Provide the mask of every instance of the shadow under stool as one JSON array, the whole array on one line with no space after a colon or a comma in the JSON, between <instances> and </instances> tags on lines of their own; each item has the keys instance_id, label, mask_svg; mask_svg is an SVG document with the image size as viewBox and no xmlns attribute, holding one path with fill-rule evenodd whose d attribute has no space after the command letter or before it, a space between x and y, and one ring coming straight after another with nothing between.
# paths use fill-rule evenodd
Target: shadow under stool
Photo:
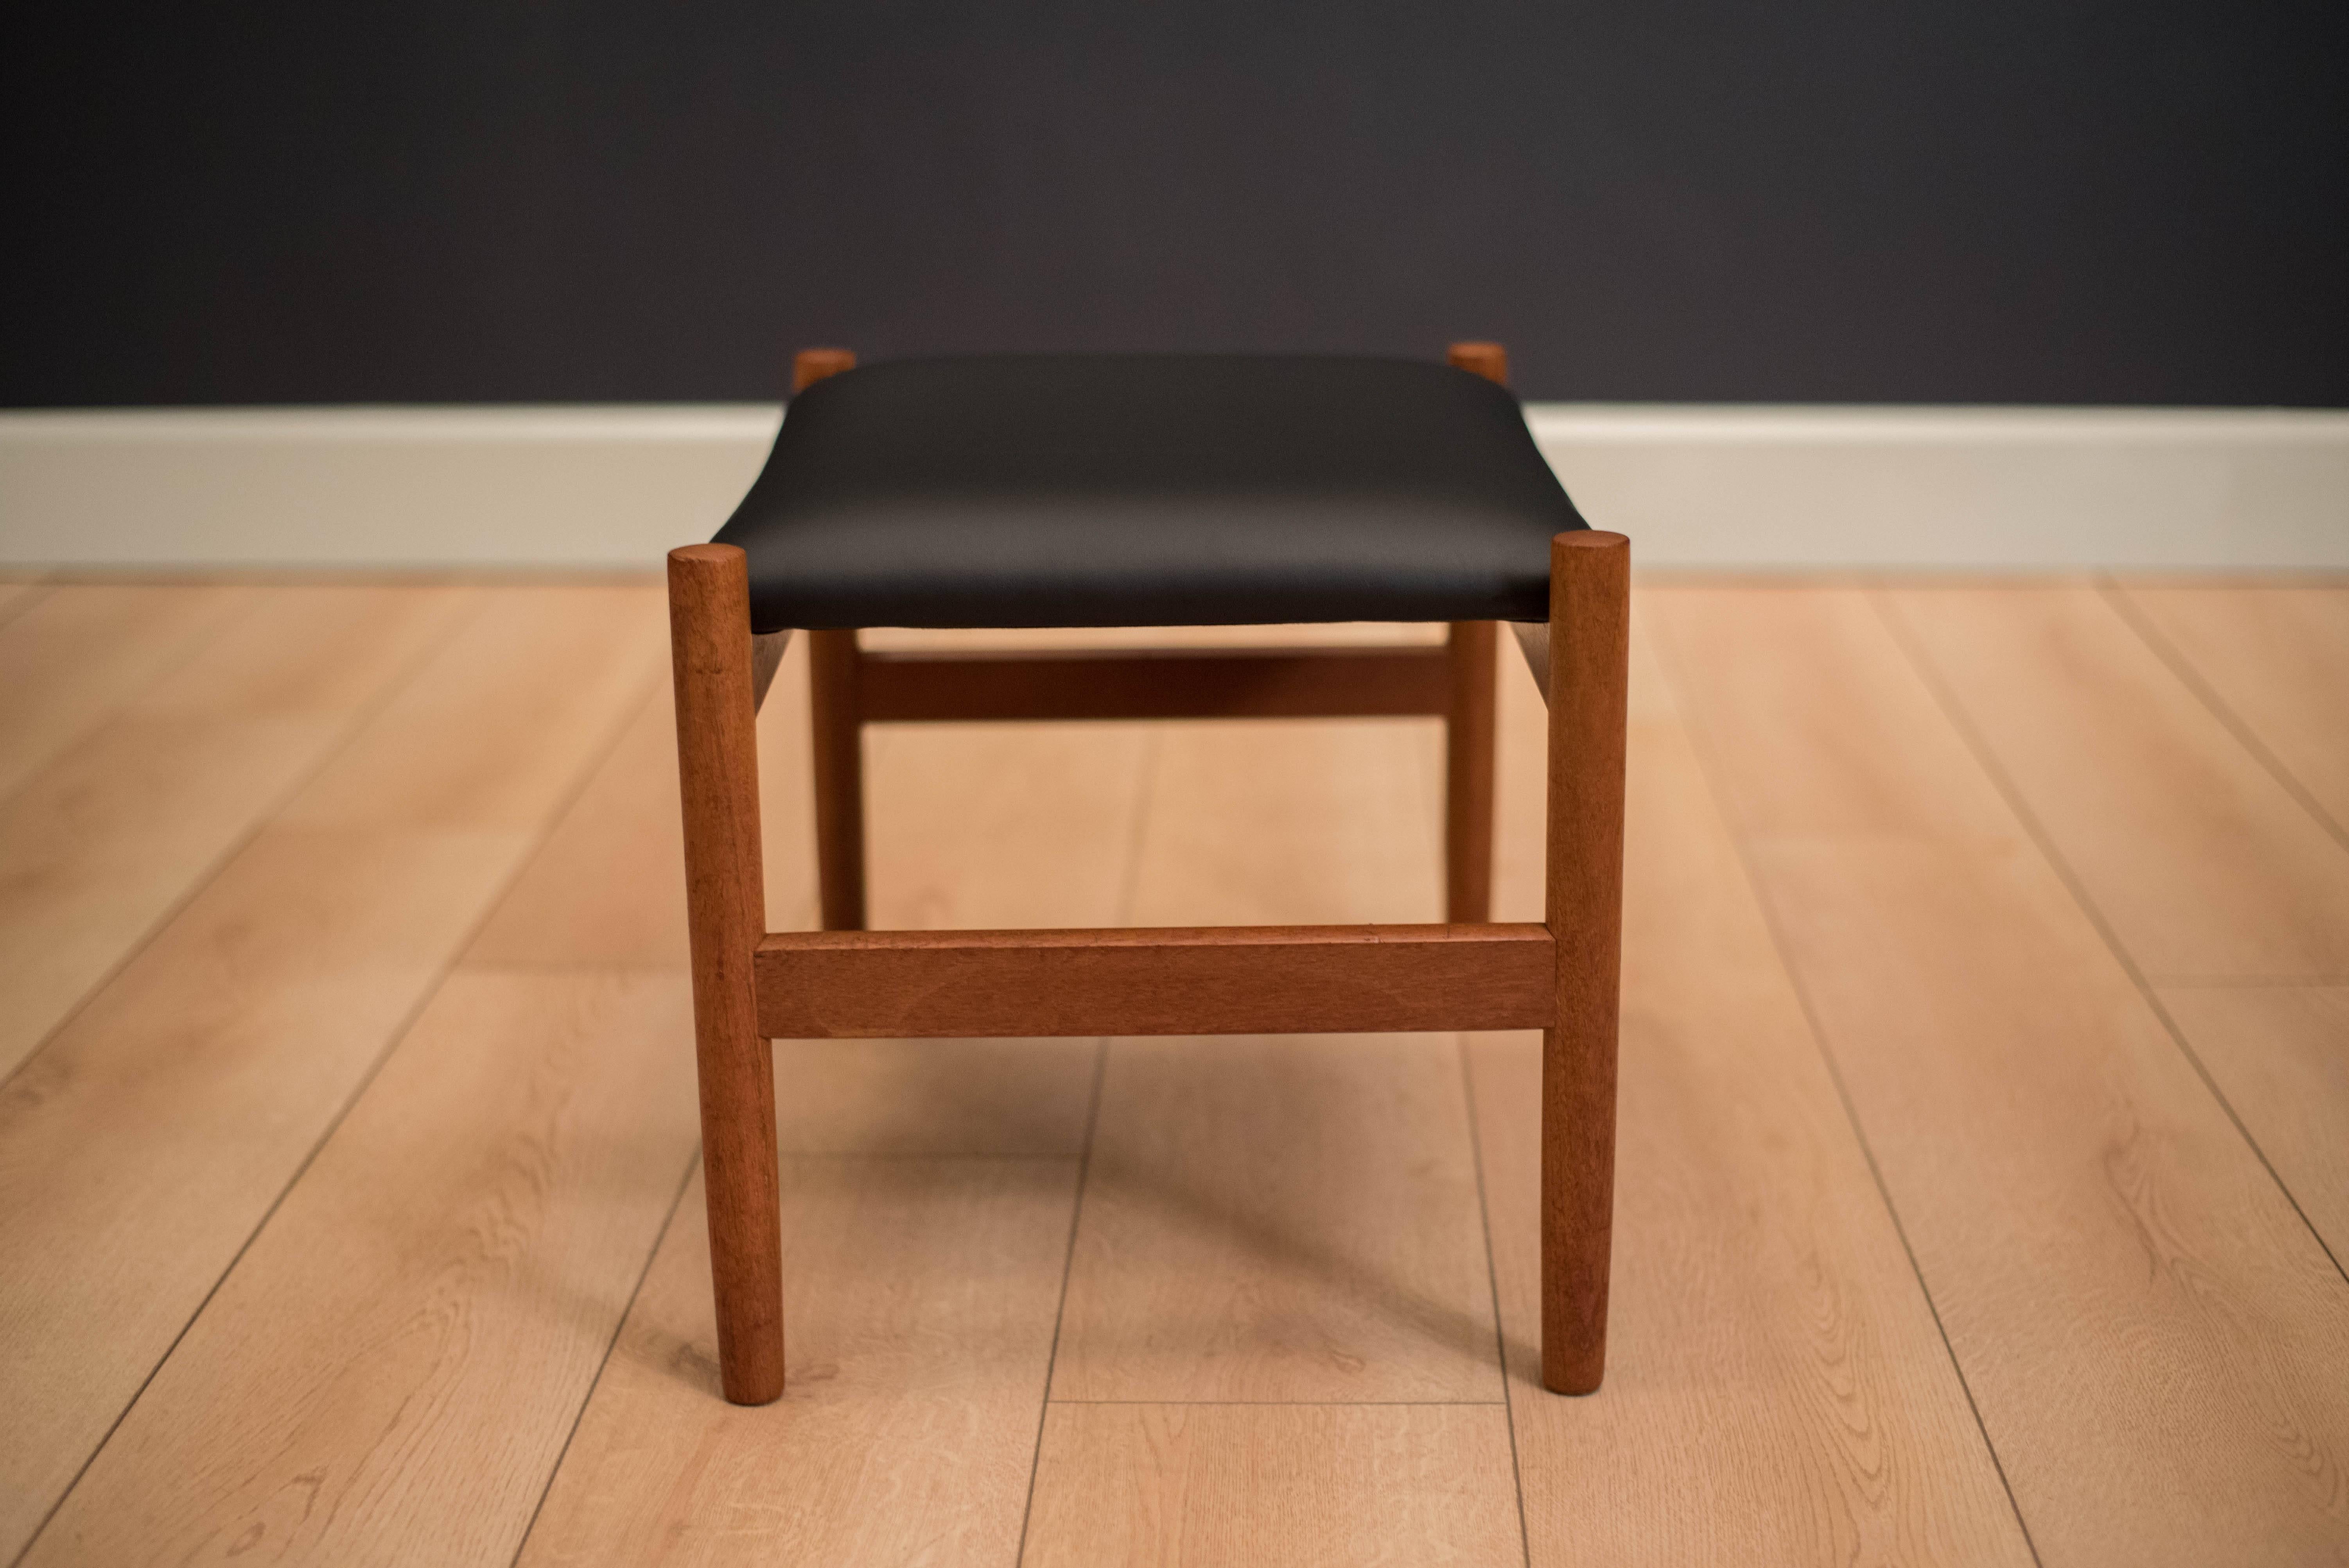
<instances>
[{"instance_id":1,"label":"shadow under stool","mask_svg":"<svg viewBox=\"0 0 2349 1568\"><path fill-rule=\"evenodd\" d=\"M784 1387L781 1225L771 1039L1543 1029L1541 1217L1542 1380L1556 1392L1589 1393L1602 1379L1612 1199L1628 638L1629 542L1587 527L1532 442L1495 345L1459 344L1445 365L1377 358L1174 356L992 356L887 362L862 368L843 350L802 352L788 414L763 470L714 542L673 550L668 573L705 1171L723 1391L736 1404L771 1402ZM1438 715L1447 721L1446 923L911 933L865 931L860 727L868 722ZM793 629L810 634L822 932L765 931L754 719ZM1508 623L1548 704L1545 920L1490 923L1495 633ZM1136 627L1362 621L1450 623L1444 646L893 653L859 647L859 627Z\"/></svg>"}]
</instances>

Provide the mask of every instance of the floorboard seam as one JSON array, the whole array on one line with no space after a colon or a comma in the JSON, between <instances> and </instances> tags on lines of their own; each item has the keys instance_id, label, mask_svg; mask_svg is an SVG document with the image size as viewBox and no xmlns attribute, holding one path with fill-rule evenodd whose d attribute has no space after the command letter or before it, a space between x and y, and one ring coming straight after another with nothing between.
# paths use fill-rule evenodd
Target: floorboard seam
<instances>
[{"instance_id":1,"label":"floorboard seam","mask_svg":"<svg viewBox=\"0 0 2349 1568\"><path fill-rule=\"evenodd\" d=\"M247 826L221 851L91 984L25 1056L0 1078L1 1090L49 1047L103 993L274 820L283 809L349 748L358 736L416 680L427 665L483 612L478 605L472 612L455 614L445 634L431 641L388 681L381 693L355 707L347 727L327 745L315 763L264 805Z\"/></svg>"},{"instance_id":2,"label":"floorboard seam","mask_svg":"<svg viewBox=\"0 0 2349 1568\"><path fill-rule=\"evenodd\" d=\"M35 581L26 584L27 591L5 603L0 603L0 627L4 627L18 616L57 592L54 585Z\"/></svg>"},{"instance_id":3,"label":"floorboard seam","mask_svg":"<svg viewBox=\"0 0 2349 1568\"><path fill-rule=\"evenodd\" d=\"M1522 1551L1526 1568L1531 1568L1530 1539L1522 1463L1515 1421L1510 1367L1503 1319L1484 1161L1466 1033L1455 1037L1475 1183L1494 1316L1495 1346L1503 1393L1502 1405L1506 1418Z\"/></svg>"},{"instance_id":4,"label":"floorboard seam","mask_svg":"<svg viewBox=\"0 0 2349 1568\"><path fill-rule=\"evenodd\" d=\"M243 621L258 616L264 603L264 596L255 591L246 607L230 610L216 624L183 631L163 654L173 661L129 691L120 693L97 715L57 743L55 751L16 782L0 792L0 805L8 804L28 791L40 774L75 748L108 727L168 681L188 664L224 640Z\"/></svg>"},{"instance_id":5,"label":"floorboard seam","mask_svg":"<svg viewBox=\"0 0 2349 1568\"><path fill-rule=\"evenodd\" d=\"M2183 654L2130 599L2119 581L2107 577L2099 582L2101 595L2121 619L2222 726L2316 822L2345 848L2349 848L2349 832L2325 809Z\"/></svg>"},{"instance_id":6,"label":"floorboard seam","mask_svg":"<svg viewBox=\"0 0 2349 1568\"><path fill-rule=\"evenodd\" d=\"M605 1352L583 1396L517 1545L510 1564L519 1564L575 1438L638 1298L671 1228L701 1160L700 1147L697 1143L661 1225L655 1230L644 1264L616 1318Z\"/></svg>"},{"instance_id":7,"label":"floorboard seam","mask_svg":"<svg viewBox=\"0 0 2349 1568\"><path fill-rule=\"evenodd\" d=\"M435 641L390 680L378 698L359 709L348 728L324 753L316 764L275 798L245 831L191 882L190 886L44 1036L39 1043L0 1079L2 1091L55 1041L96 996L102 993L274 819L278 811L350 745L356 737L416 678L430 657L453 639L472 616L459 614L445 639ZM316 1147L266 1212L99 1439L13 1560L12 1565L29 1554L47 1528L198 1318L230 1273L316 1153Z\"/></svg>"},{"instance_id":8,"label":"floorboard seam","mask_svg":"<svg viewBox=\"0 0 2349 1568\"><path fill-rule=\"evenodd\" d=\"M1675 717L1688 737L1712 799L1724 823L1775 953L1803 1014L1807 1027L1925 1304L2034 1564L2044 1564L2020 1503L1917 1257L1856 1105L1851 1097L1808 988L1791 954L1729 796L1720 782L1721 768L1704 727L1692 711L1676 711ZM1671 684L1678 658L1667 635L1650 639Z\"/></svg>"},{"instance_id":9,"label":"floorboard seam","mask_svg":"<svg viewBox=\"0 0 2349 1568\"><path fill-rule=\"evenodd\" d=\"M624 706L622 717L583 766L574 785L554 807L494 894L484 900L479 914L451 948L451 954L388 1033L373 1061L185 1321L47 1511L14 1562L22 1563L161 1370L285 1201L409 1035L421 1014L440 994L482 929L617 747L626 726L652 696L655 682L647 680L643 696Z\"/></svg>"},{"instance_id":10,"label":"floorboard seam","mask_svg":"<svg viewBox=\"0 0 2349 1568\"><path fill-rule=\"evenodd\" d=\"M1014 1568L1024 1560L1040 1463L1041 1452L1050 1409L1055 1401L1051 1394L1070 1283L1105 1071L1109 1043L1105 1037L1098 1042L1083 1144L1078 1159L1062 1275L1040 1398L1036 1439L1031 1454L1030 1474L1013 1563Z\"/></svg>"},{"instance_id":11,"label":"floorboard seam","mask_svg":"<svg viewBox=\"0 0 2349 1568\"><path fill-rule=\"evenodd\" d=\"M2261 1164L2323 1253L2346 1283L2349 1272L2328 1244L2159 997L2158 993L2008 775L1890 599L1880 589L1871 593L1872 606L1951 725L2114 959Z\"/></svg>"},{"instance_id":12,"label":"floorboard seam","mask_svg":"<svg viewBox=\"0 0 2349 1568\"><path fill-rule=\"evenodd\" d=\"M1013 1563L1015 1568L1024 1561L1048 1418L1053 1402L1052 1389L1074 1256L1106 1073L1111 1040L1103 1037L1097 1043L1084 1133L1078 1157L1075 1186L1061 1286L1040 1405L1036 1441L1031 1456L1030 1475ZM1137 893L1143 849L1158 768L1163 724L1153 724L1148 733L1136 787L1133 820L1127 838L1127 862L1117 902L1119 918L1130 923Z\"/></svg>"}]
</instances>

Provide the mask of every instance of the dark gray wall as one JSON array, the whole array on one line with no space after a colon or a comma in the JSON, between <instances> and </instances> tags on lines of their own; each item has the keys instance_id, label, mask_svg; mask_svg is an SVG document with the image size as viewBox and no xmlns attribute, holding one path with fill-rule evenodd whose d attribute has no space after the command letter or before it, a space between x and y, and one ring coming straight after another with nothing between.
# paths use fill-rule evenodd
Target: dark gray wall
<instances>
[{"instance_id":1,"label":"dark gray wall","mask_svg":"<svg viewBox=\"0 0 2349 1568\"><path fill-rule=\"evenodd\" d=\"M790 345L842 342L872 356L991 348L1149 347L1432 352L1454 335L1504 338L1532 397L2349 404L2349 5L2219 0L1644 0L1603 5L1306 4L692 5L411 0L388 7L305 0L129 14L57 5L14 6L0 40L6 130L8 310L0 396L9 405L772 397Z\"/></svg>"}]
</instances>

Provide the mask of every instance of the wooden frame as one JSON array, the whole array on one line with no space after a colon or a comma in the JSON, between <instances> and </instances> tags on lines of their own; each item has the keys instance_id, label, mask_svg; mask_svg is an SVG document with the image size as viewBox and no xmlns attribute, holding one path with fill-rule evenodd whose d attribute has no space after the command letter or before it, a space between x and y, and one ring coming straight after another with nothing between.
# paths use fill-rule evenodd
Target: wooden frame
<instances>
[{"instance_id":1,"label":"wooden frame","mask_svg":"<svg viewBox=\"0 0 2349 1568\"><path fill-rule=\"evenodd\" d=\"M1153 649L1126 652L1080 650L999 653L865 652L859 657L858 714L863 722L1446 716L1451 710L1455 660L1448 648L1360 646L1306 649Z\"/></svg>"},{"instance_id":2,"label":"wooden frame","mask_svg":"<svg viewBox=\"0 0 2349 1568\"><path fill-rule=\"evenodd\" d=\"M1031 931L769 934L752 958L759 1026L769 1038L948 1037L1546 1028L1554 1009L1554 943L1546 923L1233 927Z\"/></svg>"},{"instance_id":3,"label":"wooden frame","mask_svg":"<svg viewBox=\"0 0 2349 1568\"><path fill-rule=\"evenodd\" d=\"M1548 624L1513 628L1549 705L1547 894L1543 923L1490 924L1495 624L1455 623L1444 648L1236 649L948 655L865 652L851 629L810 634L822 933L764 932L754 720L790 634L751 635L746 557L733 546L694 545L670 552L669 583L705 1168L723 1392L735 1404L768 1403L784 1386L779 1191L770 1038L1543 1028L1541 1252L1544 1384L1562 1393L1595 1390L1603 1372L1611 1222L1628 636L1629 542L1615 533L1581 531L1553 541ZM1441 715L1447 725L1447 924L919 933L865 932L861 735L864 723L958 719L1263 717L1329 715ZM794 390L854 365L844 350L808 350L795 362ZM1458 344L1451 363L1503 381L1506 360L1495 345Z\"/></svg>"}]
</instances>

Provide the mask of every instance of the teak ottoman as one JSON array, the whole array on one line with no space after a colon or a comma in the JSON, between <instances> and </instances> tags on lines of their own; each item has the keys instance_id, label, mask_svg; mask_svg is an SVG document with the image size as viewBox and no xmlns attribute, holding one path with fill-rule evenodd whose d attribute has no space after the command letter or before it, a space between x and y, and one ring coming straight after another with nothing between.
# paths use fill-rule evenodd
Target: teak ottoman
<instances>
[{"instance_id":1,"label":"teak ottoman","mask_svg":"<svg viewBox=\"0 0 2349 1568\"><path fill-rule=\"evenodd\" d=\"M1462 344L1445 365L1371 358L1162 356L999 356L889 362L862 368L838 349L802 353L788 415L762 472L714 542L672 551L668 567L705 1167L723 1392L737 1404L773 1401L785 1383L771 1038L1543 1029L1542 1322L1544 1383L1560 1393L1593 1391L1602 1378L1613 1165L1629 588L1627 540L1587 528L1531 440L1495 346ZM864 918L860 726L875 721L1284 717L1441 715L1447 722L1447 924L868 933ZM810 633L822 933L765 932L753 722L792 630ZM858 627L1086 627L1360 621L1450 622L1446 647L938 654L862 650ZM1547 898L1542 923L1489 923L1495 634L1509 622L1548 701Z\"/></svg>"}]
</instances>

